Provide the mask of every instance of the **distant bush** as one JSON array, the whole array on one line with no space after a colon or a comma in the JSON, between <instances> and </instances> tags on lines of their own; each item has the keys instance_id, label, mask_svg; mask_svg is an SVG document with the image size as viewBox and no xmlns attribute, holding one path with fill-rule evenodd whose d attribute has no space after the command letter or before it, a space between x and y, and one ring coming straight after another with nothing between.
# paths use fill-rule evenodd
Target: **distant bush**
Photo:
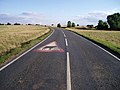
<instances>
[{"instance_id":1,"label":"distant bush","mask_svg":"<svg viewBox=\"0 0 120 90\"><path fill-rule=\"evenodd\" d=\"M97 29L100 30L107 30L108 29L108 25L107 22L104 22L101 20L98 21Z\"/></svg>"},{"instance_id":2,"label":"distant bush","mask_svg":"<svg viewBox=\"0 0 120 90\"><path fill-rule=\"evenodd\" d=\"M14 23L14 25L22 25L19 23Z\"/></svg>"},{"instance_id":3,"label":"distant bush","mask_svg":"<svg viewBox=\"0 0 120 90\"><path fill-rule=\"evenodd\" d=\"M40 24L35 24L36 26L40 26Z\"/></svg>"},{"instance_id":4,"label":"distant bush","mask_svg":"<svg viewBox=\"0 0 120 90\"><path fill-rule=\"evenodd\" d=\"M57 23L57 27L61 27L61 26L60 22L58 25Z\"/></svg>"},{"instance_id":5,"label":"distant bush","mask_svg":"<svg viewBox=\"0 0 120 90\"><path fill-rule=\"evenodd\" d=\"M87 27L91 29L92 28L94 28L94 25L87 25Z\"/></svg>"},{"instance_id":6,"label":"distant bush","mask_svg":"<svg viewBox=\"0 0 120 90\"><path fill-rule=\"evenodd\" d=\"M72 23L72 27L75 27L75 23L73 21Z\"/></svg>"},{"instance_id":7,"label":"distant bush","mask_svg":"<svg viewBox=\"0 0 120 90\"><path fill-rule=\"evenodd\" d=\"M2 23L0 23L0 25L5 25Z\"/></svg>"},{"instance_id":8,"label":"distant bush","mask_svg":"<svg viewBox=\"0 0 120 90\"><path fill-rule=\"evenodd\" d=\"M27 25L31 25L33 24L29 24Z\"/></svg>"},{"instance_id":9,"label":"distant bush","mask_svg":"<svg viewBox=\"0 0 120 90\"><path fill-rule=\"evenodd\" d=\"M79 26L79 24L76 25Z\"/></svg>"},{"instance_id":10,"label":"distant bush","mask_svg":"<svg viewBox=\"0 0 120 90\"><path fill-rule=\"evenodd\" d=\"M12 24L8 22L6 25L10 25Z\"/></svg>"}]
</instances>

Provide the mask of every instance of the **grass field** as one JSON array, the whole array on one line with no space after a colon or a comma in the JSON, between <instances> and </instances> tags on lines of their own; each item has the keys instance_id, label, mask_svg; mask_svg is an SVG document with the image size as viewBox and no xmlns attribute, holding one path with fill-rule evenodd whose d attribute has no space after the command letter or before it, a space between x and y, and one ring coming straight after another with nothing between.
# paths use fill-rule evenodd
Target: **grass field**
<instances>
[{"instance_id":1,"label":"grass field","mask_svg":"<svg viewBox=\"0 0 120 90\"><path fill-rule=\"evenodd\" d=\"M73 29L70 28L68 29L78 33L79 34L84 36L92 40L94 40L94 41L104 45L105 46L106 46L112 50L114 50L114 51L119 53L120 55L120 31L112 31L98 30L87 30Z\"/></svg>"},{"instance_id":2,"label":"grass field","mask_svg":"<svg viewBox=\"0 0 120 90\"><path fill-rule=\"evenodd\" d=\"M12 26L13 25L9 26L5 25L7 26L0 26L0 63L6 61L4 60L11 56L15 54L18 54L20 51L25 50L29 48L33 45L40 41L40 39L39 37L40 37L49 32L50 32L50 29L48 27L36 26L28 26L22 25L18 26L20 25ZM34 43L35 38L36 40ZM46 38L44 37L43 37L41 38ZM38 38L39 38L39 40L37 40ZM33 41L33 42L30 41L34 40ZM28 44L30 45L27 45Z\"/></svg>"}]
</instances>

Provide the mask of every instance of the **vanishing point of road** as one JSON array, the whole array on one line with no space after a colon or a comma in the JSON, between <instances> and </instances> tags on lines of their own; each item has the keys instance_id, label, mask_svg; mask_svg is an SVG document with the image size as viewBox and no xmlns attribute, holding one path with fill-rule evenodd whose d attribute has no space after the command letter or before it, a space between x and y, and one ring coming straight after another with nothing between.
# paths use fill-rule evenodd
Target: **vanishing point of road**
<instances>
[{"instance_id":1,"label":"vanishing point of road","mask_svg":"<svg viewBox=\"0 0 120 90\"><path fill-rule=\"evenodd\" d=\"M0 69L0 90L120 90L120 59L114 56L108 52L96 45L80 36L77 35L72 32L63 29L57 28L51 28L53 29L53 33L46 39L41 43L38 44L12 61L5 66ZM47 49L52 48L52 51ZM41 49L46 49L42 51Z\"/></svg>"}]
</instances>

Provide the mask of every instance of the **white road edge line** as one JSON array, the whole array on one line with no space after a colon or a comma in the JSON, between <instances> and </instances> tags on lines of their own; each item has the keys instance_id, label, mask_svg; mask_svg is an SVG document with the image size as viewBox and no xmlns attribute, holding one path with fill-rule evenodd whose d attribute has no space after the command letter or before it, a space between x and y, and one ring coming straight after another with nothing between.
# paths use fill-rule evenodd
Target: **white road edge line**
<instances>
[{"instance_id":1,"label":"white road edge line","mask_svg":"<svg viewBox=\"0 0 120 90\"><path fill-rule=\"evenodd\" d=\"M71 90L71 80L70 67L70 59L69 52L67 52L67 90Z\"/></svg>"},{"instance_id":2,"label":"white road edge line","mask_svg":"<svg viewBox=\"0 0 120 90\"><path fill-rule=\"evenodd\" d=\"M1 71L13 63L26 54L32 50L39 45L45 41L50 37L53 35L54 31L54 29L52 29L53 31L49 36L39 43L28 50L13 60L4 66L0 68L0 72Z\"/></svg>"},{"instance_id":3,"label":"white road edge line","mask_svg":"<svg viewBox=\"0 0 120 90\"><path fill-rule=\"evenodd\" d=\"M80 37L89 42L95 46L99 48L107 53L119 61L120 61L120 58L119 58L108 51L96 44L89 40L88 40L85 38L74 33L76 35Z\"/></svg>"}]
</instances>

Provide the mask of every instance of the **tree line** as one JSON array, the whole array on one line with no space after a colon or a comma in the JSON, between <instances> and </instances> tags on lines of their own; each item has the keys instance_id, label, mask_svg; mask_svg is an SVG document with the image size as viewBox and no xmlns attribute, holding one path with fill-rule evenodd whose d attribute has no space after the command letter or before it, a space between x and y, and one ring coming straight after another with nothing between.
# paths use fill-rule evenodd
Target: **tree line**
<instances>
[{"instance_id":1,"label":"tree line","mask_svg":"<svg viewBox=\"0 0 120 90\"><path fill-rule=\"evenodd\" d=\"M120 30L120 13L115 13L111 15L108 15L107 17L107 21L100 20L98 21L98 25L94 27L97 29L100 30L105 30L109 29L114 30ZM68 21L67 23L67 27L75 27L76 25L74 22ZM87 25L88 28L92 28L95 26L93 25ZM61 27L61 26L60 22L58 25L57 23L57 27ZM78 27L80 25L78 24L77 24Z\"/></svg>"},{"instance_id":2,"label":"tree line","mask_svg":"<svg viewBox=\"0 0 120 90\"><path fill-rule=\"evenodd\" d=\"M0 25L24 25L20 23L16 23L12 24L8 22L9 23L3 24L5 23L0 23ZM37 25L39 26L41 24L32 24L28 23L30 24L25 24L25 25Z\"/></svg>"},{"instance_id":3,"label":"tree line","mask_svg":"<svg viewBox=\"0 0 120 90\"><path fill-rule=\"evenodd\" d=\"M120 30L120 13L115 13L111 15L108 15L107 18L107 22L105 22L101 20L99 20L97 27L97 29L103 30L106 29L116 30Z\"/></svg>"},{"instance_id":4,"label":"tree line","mask_svg":"<svg viewBox=\"0 0 120 90\"><path fill-rule=\"evenodd\" d=\"M68 21L67 23L67 27L75 27L76 26L74 22ZM57 27L61 27L61 26L60 22L58 25L57 23ZM78 27L78 24L77 25Z\"/></svg>"},{"instance_id":5,"label":"tree line","mask_svg":"<svg viewBox=\"0 0 120 90\"><path fill-rule=\"evenodd\" d=\"M13 25L10 23L9 22L6 24L0 23L0 25ZM14 25L21 25L23 24L17 23L12 24Z\"/></svg>"}]
</instances>

